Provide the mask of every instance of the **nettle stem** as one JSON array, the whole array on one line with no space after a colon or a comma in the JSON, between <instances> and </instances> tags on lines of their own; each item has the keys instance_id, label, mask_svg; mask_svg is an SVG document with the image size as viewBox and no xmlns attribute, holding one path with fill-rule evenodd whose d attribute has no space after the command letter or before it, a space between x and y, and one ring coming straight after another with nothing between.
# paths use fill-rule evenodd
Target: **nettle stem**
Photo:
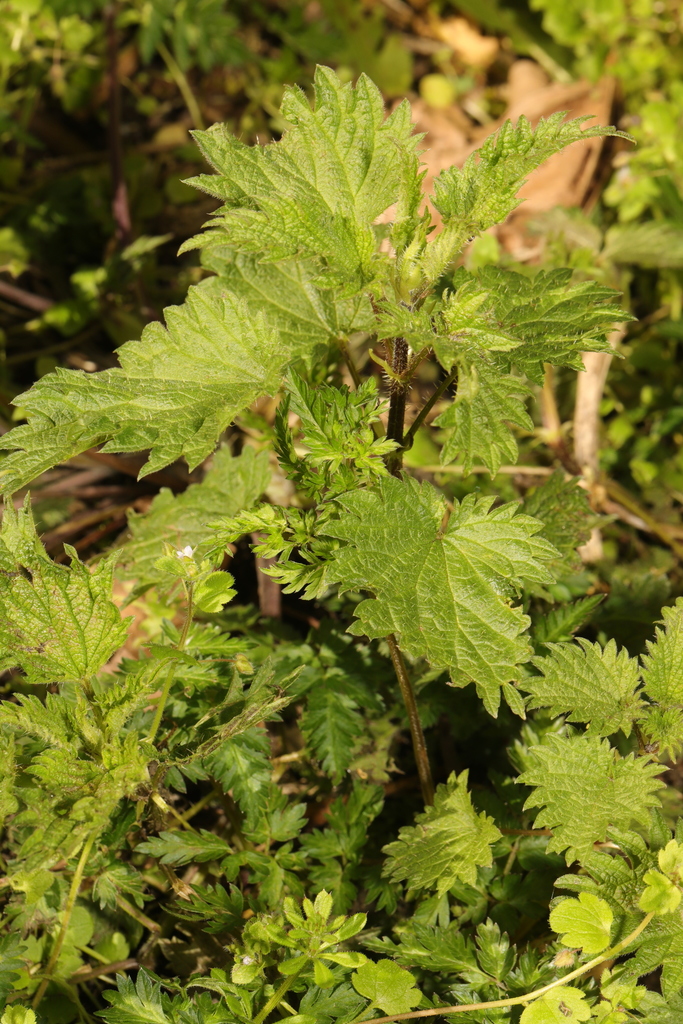
<instances>
[{"instance_id":1,"label":"nettle stem","mask_svg":"<svg viewBox=\"0 0 683 1024\"><path fill-rule=\"evenodd\" d=\"M469 1004L462 1004L391 1015L364 1020L361 1024L390 1024L395 1021L418 1019L464 1012L474 1012L489 1009L523 1005L534 1001L553 989L566 985L570 982L586 974L601 964L617 957L642 933L654 916L654 912L650 912L628 936L590 961L577 968L564 977L526 994L512 998Z\"/></svg>"},{"instance_id":2,"label":"nettle stem","mask_svg":"<svg viewBox=\"0 0 683 1024\"><path fill-rule=\"evenodd\" d=\"M429 759L414 692L407 671L404 659L394 635L390 634L387 638L392 662L397 677L408 716L414 752L422 794L425 805L431 806L434 802L434 786Z\"/></svg>"},{"instance_id":3,"label":"nettle stem","mask_svg":"<svg viewBox=\"0 0 683 1024\"><path fill-rule=\"evenodd\" d=\"M403 446L404 424L407 390L410 383L397 377L391 383L390 403L386 437ZM393 346L392 370L397 375L403 374L407 368L409 347L404 338L395 338ZM387 467L392 475L399 476L402 468L403 456L403 451L400 447L387 456Z\"/></svg>"},{"instance_id":4,"label":"nettle stem","mask_svg":"<svg viewBox=\"0 0 683 1024\"><path fill-rule=\"evenodd\" d=\"M401 691L409 722L414 753L423 799L426 805L431 806L434 802L434 786L429 759L414 692L402 655L395 636L391 633L387 638L392 662ZM387 456L387 467L392 475L399 476L402 468L403 455L405 407L409 381L398 379L392 380L387 431L387 437L397 442L401 446ZM403 374L407 370L409 348L408 343L402 338L395 338L393 346L392 369L396 375Z\"/></svg>"}]
</instances>

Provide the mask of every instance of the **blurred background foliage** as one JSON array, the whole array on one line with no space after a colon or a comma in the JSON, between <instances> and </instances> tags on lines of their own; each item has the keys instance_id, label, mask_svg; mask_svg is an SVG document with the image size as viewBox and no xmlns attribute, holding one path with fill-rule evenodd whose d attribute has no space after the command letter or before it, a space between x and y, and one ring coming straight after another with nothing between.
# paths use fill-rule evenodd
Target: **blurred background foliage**
<instances>
[{"instance_id":1,"label":"blurred background foliage","mask_svg":"<svg viewBox=\"0 0 683 1024\"><path fill-rule=\"evenodd\" d=\"M332 65L348 81L365 71L381 87L389 105L407 95L428 141L427 166L461 161L506 116L571 108L582 87L584 108L630 132L637 143L595 151L589 181L579 189L554 165L567 200L534 203L533 185L525 224L479 241L464 257L470 268L496 262L532 274L539 268L570 264L578 276L592 276L622 290L624 306L639 319L613 336L623 360L614 360L598 403L597 460L590 490L601 533L575 573L558 585L556 601L602 592L607 597L593 619L594 636L614 636L637 651L663 603L682 591L679 563L683 548L683 368L679 354L683 337L683 9L676 0L201 0L0 0L0 207L0 426L4 431L23 416L11 399L57 365L92 371L116 364L115 349L183 295L204 273L193 253L177 259L178 246L198 230L215 204L183 183L202 161L189 132L221 120L247 142L275 139L285 127L277 112L284 82L309 87L316 62ZM132 488L130 461L110 459L108 485L69 491L68 480L50 478L34 492L47 539L81 537L79 550L92 555L126 526L121 507L143 508L147 491ZM506 467L495 483L496 492L511 498L527 492L556 465L575 471L576 375L568 372L548 380L532 404L536 430L520 435L522 472ZM419 433L409 464L455 494L493 486L485 475L435 472L442 432L430 425ZM273 410L259 409L245 428L253 436L269 428ZM187 484L187 474L180 468L173 479L176 491Z\"/></svg>"}]
</instances>

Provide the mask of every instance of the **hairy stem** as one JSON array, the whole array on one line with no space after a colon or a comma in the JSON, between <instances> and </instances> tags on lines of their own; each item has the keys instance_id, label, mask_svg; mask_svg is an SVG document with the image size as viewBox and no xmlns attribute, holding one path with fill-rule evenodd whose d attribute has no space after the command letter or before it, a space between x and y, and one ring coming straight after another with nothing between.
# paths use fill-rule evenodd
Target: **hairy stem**
<instances>
[{"instance_id":1,"label":"hairy stem","mask_svg":"<svg viewBox=\"0 0 683 1024\"><path fill-rule=\"evenodd\" d=\"M396 441L399 446L403 445L404 422L407 390L407 381L394 379L391 383L390 403L386 438ZM392 371L399 376L406 370L408 363L408 354L409 346L403 338L395 338L393 346ZM399 476L402 467L403 451L400 447L388 455L386 463L389 470L394 476Z\"/></svg>"},{"instance_id":2,"label":"hairy stem","mask_svg":"<svg viewBox=\"0 0 683 1024\"><path fill-rule=\"evenodd\" d=\"M652 920L654 913L649 913L629 935L614 946L574 970L564 977L526 994L511 998L471 1004L461 1004L386 1016L365 1020L361 1024L389 1024L394 1021L414 1019L454 1014L460 1012L474 1012L489 1009L520 1005L524 1005L537 999L553 989L563 986L587 973L604 962L615 958L637 938Z\"/></svg>"},{"instance_id":3,"label":"hairy stem","mask_svg":"<svg viewBox=\"0 0 683 1024\"><path fill-rule=\"evenodd\" d=\"M93 832L86 840L79 859L72 881L67 900L59 933L53 948L41 983L35 994L32 1004L33 1009L37 1008L41 1002L51 978L62 950L69 925L82 880L86 865L96 838L97 833Z\"/></svg>"},{"instance_id":4,"label":"hairy stem","mask_svg":"<svg viewBox=\"0 0 683 1024\"><path fill-rule=\"evenodd\" d=\"M414 752L423 798L425 805L430 806L434 804L434 785L426 745L418 711L414 692L408 675L403 657L394 635L390 634L387 638L392 662L399 684L408 716Z\"/></svg>"},{"instance_id":5,"label":"hairy stem","mask_svg":"<svg viewBox=\"0 0 683 1024\"><path fill-rule=\"evenodd\" d=\"M293 974L285 978L276 991L256 1017L255 1017L252 1024L263 1024L272 1011L277 1008L287 992L309 963L308 958L303 955L301 958L303 962L298 970Z\"/></svg>"},{"instance_id":6,"label":"hairy stem","mask_svg":"<svg viewBox=\"0 0 683 1024\"><path fill-rule=\"evenodd\" d=\"M406 433L403 442L403 449L408 450L412 445L415 436L417 432L422 425L430 411L454 381L456 380L458 372L456 368L440 383L423 407L409 429Z\"/></svg>"},{"instance_id":7,"label":"hairy stem","mask_svg":"<svg viewBox=\"0 0 683 1024\"><path fill-rule=\"evenodd\" d=\"M198 102L185 75L175 59L163 42L158 42L157 48L182 96L196 129L203 130L205 126Z\"/></svg>"}]
</instances>

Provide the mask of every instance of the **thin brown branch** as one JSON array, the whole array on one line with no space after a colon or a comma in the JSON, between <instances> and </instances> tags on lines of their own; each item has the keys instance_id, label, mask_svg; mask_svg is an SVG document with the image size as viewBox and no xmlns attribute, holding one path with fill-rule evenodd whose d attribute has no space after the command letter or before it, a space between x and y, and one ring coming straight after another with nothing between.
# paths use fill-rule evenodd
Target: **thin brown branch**
<instances>
[{"instance_id":1,"label":"thin brown branch","mask_svg":"<svg viewBox=\"0 0 683 1024\"><path fill-rule=\"evenodd\" d=\"M107 47L107 68L109 113L108 130L109 157L112 183L112 214L114 219L116 240L123 246L128 245L132 238L132 229L126 184L123 169L123 155L121 139L121 87L118 70L118 34L116 26L116 3L110 3L103 9Z\"/></svg>"},{"instance_id":2,"label":"thin brown branch","mask_svg":"<svg viewBox=\"0 0 683 1024\"><path fill-rule=\"evenodd\" d=\"M0 279L0 296L7 299L12 302L34 312L43 313L54 305L53 300L30 292L22 288Z\"/></svg>"}]
</instances>

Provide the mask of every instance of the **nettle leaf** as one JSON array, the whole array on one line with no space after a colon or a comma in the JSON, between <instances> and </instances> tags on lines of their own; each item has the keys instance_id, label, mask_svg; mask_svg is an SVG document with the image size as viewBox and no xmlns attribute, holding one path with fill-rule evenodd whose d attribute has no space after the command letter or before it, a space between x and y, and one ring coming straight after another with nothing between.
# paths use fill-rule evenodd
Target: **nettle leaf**
<instances>
[{"instance_id":1,"label":"nettle leaf","mask_svg":"<svg viewBox=\"0 0 683 1024\"><path fill-rule=\"evenodd\" d=\"M27 499L23 509L16 512L10 503L5 506L0 544L0 559L4 568L0 575L0 664L4 667L22 667L31 683L47 683L89 680L126 641L129 620L122 620L120 612L111 599L115 553L103 558L92 570L80 561L74 549L65 547L72 560L69 567L56 564L47 555L38 539Z\"/></svg>"},{"instance_id":2,"label":"nettle leaf","mask_svg":"<svg viewBox=\"0 0 683 1024\"><path fill-rule=\"evenodd\" d=\"M549 920L551 928L560 935L563 944L570 947L582 949L585 954L593 956L609 947L613 915L612 911L605 901L592 894L581 892L577 898L566 898L551 910Z\"/></svg>"},{"instance_id":3,"label":"nettle leaf","mask_svg":"<svg viewBox=\"0 0 683 1024\"><path fill-rule=\"evenodd\" d=\"M361 294L342 299L333 289L315 284L319 272L314 261L299 259L277 263L265 263L252 254L237 252L228 244L230 237L223 228L209 229L198 240L202 246L201 263L219 277L215 288L221 287L245 299L252 308L260 310L270 324L277 328L281 340L291 351L300 353L300 359L307 365L313 365L325 355L330 343L358 331L374 332L375 328L372 308L366 295Z\"/></svg>"},{"instance_id":4,"label":"nettle leaf","mask_svg":"<svg viewBox=\"0 0 683 1024\"><path fill-rule=\"evenodd\" d=\"M523 430L533 430L533 422L524 404L532 390L520 377L502 372L499 364L482 360L477 363L463 364L459 367L457 397L435 420L435 425L454 430L447 438L440 453L441 464L448 464L460 456L466 475L478 461L494 475L503 463L516 464L519 446L508 424L512 424Z\"/></svg>"},{"instance_id":5,"label":"nettle leaf","mask_svg":"<svg viewBox=\"0 0 683 1024\"><path fill-rule=\"evenodd\" d=\"M579 638L577 642L547 644L549 656L533 658L533 664L542 674L525 678L521 686L530 693L529 708L548 707L552 715L568 714L568 721L589 723L589 731L606 737L621 729L628 737L635 721L641 717L643 704L638 694L640 684L638 662L630 657L625 649L618 651L615 641L611 639L603 648L597 643L591 644L587 639Z\"/></svg>"},{"instance_id":6,"label":"nettle leaf","mask_svg":"<svg viewBox=\"0 0 683 1024\"><path fill-rule=\"evenodd\" d=\"M552 990L534 1001L525 1008L520 1019L520 1024L571 1024L589 1020L592 1015L592 1011L583 994L577 989L567 986L562 986Z\"/></svg>"},{"instance_id":7,"label":"nettle leaf","mask_svg":"<svg viewBox=\"0 0 683 1024\"><path fill-rule=\"evenodd\" d=\"M132 514L129 519L130 539L122 546L118 574L136 581L132 597L151 587L168 581L166 574L154 566L164 550L164 544L169 543L181 551L188 545L194 549L212 537L213 531L205 525L218 515L234 515L242 509L254 505L268 485L271 476L267 452L256 453L252 447L245 447L239 456L234 457L226 446L215 452L211 466L201 483L191 485L178 496L165 487L154 498L148 511L143 514Z\"/></svg>"},{"instance_id":8,"label":"nettle leaf","mask_svg":"<svg viewBox=\"0 0 683 1024\"><path fill-rule=\"evenodd\" d=\"M277 143L249 147L240 142L221 125L194 135L200 148L218 174L197 176L189 182L223 200L225 204L212 224L224 227L235 250L262 254L266 261L280 261L295 257L314 258L327 270L328 285L334 282L347 285L349 294L374 278L378 264L375 258L376 244L372 224L397 198L403 162L413 154L416 144L408 102L401 103L386 120L381 92L364 74L355 85L343 85L330 68L316 68L313 110L300 88L286 88L280 112L292 126Z\"/></svg>"},{"instance_id":9,"label":"nettle leaf","mask_svg":"<svg viewBox=\"0 0 683 1024\"><path fill-rule=\"evenodd\" d=\"M372 1005L378 1007L387 1014L396 1014L409 1012L420 1003L422 997L420 992L415 986L415 980L409 972L391 960L384 959L377 962L367 962L352 974L352 983L357 992L370 1000Z\"/></svg>"},{"instance_id":10,"label":"nettle leaf","mask_svg":"<svg viewBox=\"0 0 683 1024\"><path fill-rule=\"evenodd\" d=\"M596 518L590 506L587 490L580 486L577 478L565 480L563 472L557 471L525 497L523 508L525 513L539 519L544 523L543 536L557 548L561 558L550 567L558 576L576 571L582 564L575 550L587 541ZM594 601L601 600L599 596Z\"/></svg>"},{"instance_id":11,"label":"nettle leaf","mask_svg":"<svg viewBox=\"0 0 683 1024\"><path fill-rule=\"evenodd\" d=\"M662 621L664 628L658 626L655 631L655 641L647 641L647 654L642 656L643 668L642 672L644 688L649 698L663 707L683 706L683 598L678 598L673 608L662 608Z\"/></svg>"},{"instance_id":12,"label":"nettle leaf","mask_svg":"<svg viewBox=\"0 0 683 1024\"><path fill-rule=\"evenodd\" d=\"M406 881L410 888L436 888L439 895L448 890L457 879L474 885L477 875L477 867L492 865L491 845L499 839L501 834L491 818L474 810L467 787L468 774L466 770L458 776L452 773L447 784L437 786L434 804L416 817L417 825L400 828L398 840L383 848L388 857L384 872L395 881Z\"/></svg>"},{"instance_id":13,"label":"nettle leaf","mask_svg":"<svg viewBox=\"0 0 683 1024\"><path fill-rule=\"evenodd\" d=\"M395 632L401 646L411 657L426 657L434 668L448 668L454 685L463 686L473 679L489 713L496 715L500 700L500 688L518 677L518 666L529 658L528 642L521 636L530 620L507 600L524 579L548 583L552 579L542 564L556 553L549 543L535 536L543 526L535 520L520 514L515 503L492 509L493 499L468 495L443 524L447 509L444 498L430 484L392 477L380 480L376 489L344 494L337 500L347 514L324 527L326 532L348 544L334 553L328 576L345 588L374 592L375 598L361 601L356 610L357 620L348 631L375 639Z\"/></svg>"},{"instance_id":14,"label":"nettle leaf","mask_svg":"<svg viewBox=\"0 0 683 1024\"><path fill-rule=\"evenodd\" d=\"M609 825L627 829L634 820L645 825L649 820L649 808L659 805L658 791L664 784L656 777L661 771L661 765L652 763L648 758L631 755L622 758L610 746L609 742L594 735L585 734L571 737L548 735L542 744L529 748L530 767L516 780L522 784L536 787L525 803L525 807L543 807L535 821L535 827L547 827L554 831L547 848L549 852L566 852L567 863L591 855L593 842L604 841Z\"/></svg>"},{"instance_id":15,"label":"nettle leaf","mask_svg":"<svg viewBox=\"0 0 683 1024\"><path fill-rule=\"evenodd\" d=\"M5 492L11 493L48 468L105 441L104 451L128 452L150 449L150 455L139 476L145 476L183 456L192 469L211 453L219 436L237 414L259 397L277 391L284 366L292 356L261 314L249 309L245 302L222 290L211 280L191 288L184 304L165 309L166 328L156 321L146 326L139 341L128 342L118 350L121 367L93 373L61 369L43 377L19 400L29 422L13 429L2 440L2 448L12 451L2 464L0 475Z\"/></svg>"},{"instance_id":16,"label":"nettle leaf","mask_svg":"<svg viewBox=\"0 0 683 1024\"><path fill-rule=\"evenodd\" d=\"M630 138L612 127L597 126L589 128L582 127L591 116L584 116L564 123L564 113L559 112L540 120L535 130L524 116L514 125L509 121L485 141L482 147L469 157L462 168L450 167L435 178L433 202L444 222L444 230L428 248L424 262L425 274L434 281L469 240L495 224L503 221L522 202L516 195L529 174L550 156L576 141L603 135L613 135Z\"/></svg>"}]
</instances>

